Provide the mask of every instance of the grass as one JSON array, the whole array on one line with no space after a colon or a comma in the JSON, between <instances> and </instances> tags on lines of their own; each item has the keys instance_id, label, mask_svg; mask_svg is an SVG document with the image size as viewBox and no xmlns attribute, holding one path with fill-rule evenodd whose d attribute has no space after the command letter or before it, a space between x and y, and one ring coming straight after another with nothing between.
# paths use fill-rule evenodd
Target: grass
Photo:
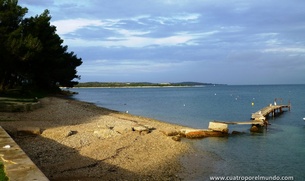
<instances>
[{"instance_id":1,"label":"grass","mask_svg":"<svg viewBox=\"0 0 305 181\"><path fill-rule=\"evenodd\" d=\"M4 171L4 166L2 162L0 162L0 181L8 181L9 180Z\"/></svg>"}]
</instances>

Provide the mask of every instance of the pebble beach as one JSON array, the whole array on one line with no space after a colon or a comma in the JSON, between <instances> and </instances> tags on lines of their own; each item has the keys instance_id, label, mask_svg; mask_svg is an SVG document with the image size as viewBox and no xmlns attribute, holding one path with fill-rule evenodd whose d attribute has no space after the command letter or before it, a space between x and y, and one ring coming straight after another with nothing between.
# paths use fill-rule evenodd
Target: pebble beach
<instances>
[{"instance_id":1,"label":"pebble beach","mask_svg":"<svg viewBox=\"0 0 305 181\"><path fill-rule=\"evenodd\" d=\"M1 113L1 125L14 139L17 143L28 155L32 160L50 180L142 180L186 180L192 173L184 166L191 164L186 162L187 155L191 155L193 151L191 144L187 141L175 141L170 137L163 134L167 130L179 130L185 128L179 125L171 124L147 118L119 112L95 106L94 104L57 97L47 97L40 100L41 108L30 112L10 113ZM19 135L17 131L24 128L40 128L40 135ZM140 129L144 127L149 129L145 130ZM184 163L181 162L183 157Z\"/></svg>"}]
</instances>

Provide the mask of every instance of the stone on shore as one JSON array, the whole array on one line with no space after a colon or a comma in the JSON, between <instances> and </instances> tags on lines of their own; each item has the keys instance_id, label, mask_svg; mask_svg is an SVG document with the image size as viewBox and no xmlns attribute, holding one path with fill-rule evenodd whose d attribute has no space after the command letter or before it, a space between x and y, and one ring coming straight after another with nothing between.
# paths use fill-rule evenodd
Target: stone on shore
<instances>
[{"instance_id":1,"label":"stone on shore","mask_svg":"<svg viewBox=\"0 0 305 181\"><path fill-rule=\"evenodd\" d=\"M25 136L29 135L27 136L40 135L41 133L41 129L38 127L23 127L21 128L17 128L17 135L20 136Z\"/></svg>"},{"instance_id":2,"label":"stone on shore","mask_svg":"<svg viewBox=\"0 0 305 181\"><path fill-rule=\"evenodd\" d=\"M251 132L259 132L259 128L258 127L254 125L254 127L253 125L250 129Z\"/></svg>"},{"instance_id":3,"label":"stone on shore","mask_svg":"<svg viewBox=\"0 0 305 181\"><path fill-rule=\"evenodd\" d=\"M172 136L172 139L175 141L181 141L181 137L178 135L174 136Z\"/></svg>"},{"instance_id":4,"label":"stone on shore","mask_svg":"<svg viewBox=\"0 0 305 181\"><path fill-rule=\"evenodd\" d=\"M187 138L193 139L194 137L194 139L198 138L211 137L221 137L228 136L228 133L227 132L223 132L210 130L202 129L204 130L192 129L183 129L180 131L182 135L183 135Z\"/></svg>"},{"instance_id":5,"label":"stone on shore","mask_svg":"<svg viewBox=\"0 0 305 181\"><path fill-rule=\"evenodd\" d=\"M118 125L114 126L112 130L118 133L122 134L132 131L132 127L128 125L129 126L123 125Z\"/></svg>"},{"instance_id":6,"label":"stone on shore","mask_svg":"<svg viewBox=\"0 0 305 181\"><path fill-rule=\"evenodd\" d=\"M187 138L192 138L190 139L199 138L203 138L207 136L205 132L206 131L201 131L203 130L199 131L195 131L186 133L185 136Z\"/></svg>"},{"instance_id":7,"label":"stone on shore","mask_svg":"<svg viewBox=\"0 0 305 181\"><path fill-rule=\"evenodd\" d=\"M215 131L211 130L206 130L208 131L205 131L206 136L209 137L223 137L228 136L228 133L226 132Z\"/></svg>"},{"instance_id":8,"label":"stone on shore","mask_svg":"<svg viewBox=\"0 0 305 181\"><path fill-rule=\"evenodd\" d=\"M79 132L75 131L70 130L66 135L66 137L68 137L78 133Z\"/></svg>"},{"instance_id":9,"label":"stone on shore","mask_svg":"<svg viewBox=\"0 0 305 181\"><path fill-rule=\"evenodd\" d=\"M148 131L150 130L146 127L142 126L137 126L132 128L134 129L132 130L140 132L143 131Z\"/></svg>"},{"instance_id":10,"label":"stone on shore","mask_svg":"<svg viewBox=\"0 0 305 181\"><path fill-rule=\"evenodd\" d=\"M228 133L228 124L221 123L217 122L209 122L209 126L208 129L215 131L221 132Z\"/></svg>"},{"instance_id":11,"label":"stone on shore","mask_svg":"<svg viewBox=\"0 0 305 181\"><path fill-rule=\"evenodd\" d=\"M155 128L152 127L148 125L137 125L131 128L133 129L131 130L139 132L141 134L147 134L151 132L151 131L155 129Z\"/></svg>"},{"instance_id":12,"label":"stone on shore","mask_svg":"<svg viewBox=\"0 0 305 181\"><path fill-rule=\"evenodd\" d=\"M95 130L93 133L95 136L101 139L111 138L109 137L111 137L120 135L121 134L111 129L101 129L99 130Z\"/></svg>"},{"instance_id":13,"label":"stone on shore","mask_svg":"<svg viewBox=\"0 0 305 181\"><path fill-rule=\"evenodd\" d=\"M159 131L161 132L167 136L176 136L180 134L180 132L174 129L166 129Z\"/></svg>"},{"instance_id":14,"label":"stone on shore","mask_svg":"<svg viewBox=\"0 0 305 181\"><path fill-rule=\"evenodd\" d=\"M187 138L202 138L206 137L205 130L195 129L181 129L180 132L180 134L186 137Z\"/></svg>"}]
</instances>

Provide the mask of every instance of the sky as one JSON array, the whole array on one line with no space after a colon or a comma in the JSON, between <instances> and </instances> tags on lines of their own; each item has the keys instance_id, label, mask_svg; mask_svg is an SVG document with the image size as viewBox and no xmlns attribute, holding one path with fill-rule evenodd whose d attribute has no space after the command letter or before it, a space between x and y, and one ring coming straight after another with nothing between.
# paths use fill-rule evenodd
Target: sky
<instances>
[{"instance_id":1,"label":"sky","mask_svg":"<svg viewBox=\"0 0 305 181\"><path fill-rule=\"evenodd\" d=\"M281 84L305 84L305 0L299 0L110 0L19 0L19 5L28 8L28 17L42 14L45 9L49 10L52 17L51 24L57 27L57 33L64 41L63 45L67 45L83 62L77 69L81 78L80 82L98 81L103 82L152 82L159 83L170 82L193 81L208 83L236 85Z\"/></svg>"}]
</instances>

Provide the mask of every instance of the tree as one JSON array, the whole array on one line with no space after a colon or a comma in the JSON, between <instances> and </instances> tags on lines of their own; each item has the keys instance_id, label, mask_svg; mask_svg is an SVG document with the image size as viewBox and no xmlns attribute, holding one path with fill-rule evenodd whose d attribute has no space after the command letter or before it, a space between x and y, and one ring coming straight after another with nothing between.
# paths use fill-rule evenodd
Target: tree
<instances>
[{"instance_id":1,"label":"tree","mask_svg":"<svg viewBox=\"0 0 305 181\"><path fill-rule=\"evenodd\" d=\"M18 6L18 0L0 0L0 41L5 43L0 44L0 91L17 86L32 86L48 90L58 88L59 86L72 87L78 83L73 80L81 78L77 73L76 68L82 64L81 58L77 58L74 52L67 52L68 47L62 45L63 41L56 33L56 27L50 24L51 17L48 10L45 10L41 15L28 18L23 18L28 9Z\"/></svg>"},{"instance_id":2,"label":"tree","mask_svg":"<svg viewBox=\"0 0 305 181\"><path fill-rule=\"evenodd\" d=\"M18 0L0 0L0 40L1 44L0 45L0 90L3 90L13 86L18 78L18 71L16 68L19 62L15 57L16 55L13 53L18 50L16 48L22 43L20 40L20 35L21 29L20 25L22 21L23 17L27 12L27 9L21 7L16 4L18 4Z\"/></svg>"},{"instance_id":3,"label":"tree","mask_svg":"<svg viewBox=\"0 0 305 181\"><path fill-rule=\"evenodd\" d=\"M63 41L56 33L56 27L50 25L51 16L49 16L49 11L45 10L41 15L34 17L28 18L23 21L24 33L34 37L38 38L43 49L36 52L31 59L28 59L28 66L30 78L36 85L42 88L55 88L59 86L73 87L77 82L73 81L73 79L81 78L77 74L76 68L82 64L82 60L75 55L74 56L74 52L67 52L68 46L62 46Z\"/></svg>"}]
</instances>

